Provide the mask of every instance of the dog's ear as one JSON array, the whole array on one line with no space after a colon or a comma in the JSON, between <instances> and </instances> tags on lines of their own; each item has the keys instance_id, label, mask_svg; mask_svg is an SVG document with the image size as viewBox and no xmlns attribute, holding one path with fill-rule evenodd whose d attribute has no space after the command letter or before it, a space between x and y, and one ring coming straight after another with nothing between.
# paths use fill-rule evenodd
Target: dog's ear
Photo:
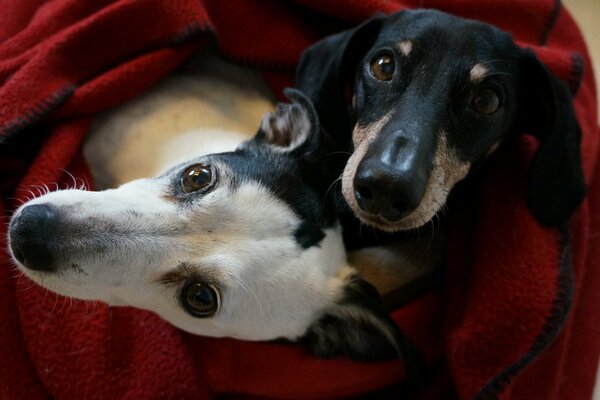
<instances>
[{"instance_id":1,"label":"dog's ear","mask_svg":"<svg viewBox=\"0 0 600 400\"><path fill-rule=\"evenodd\" d=\"M313 102L321 118L321 123L334 139L343 145L345 140L349 143L350 139L348 134L351 130L351 119L345 96L347 85L352 85L356 72L357 65L375 41L385 18L382 14L368 20L357 27L325 38L305 50L301 56L296 75L296 87L303 91Z\"/></svg>"},{"instance_id":2,"label":"dog's ear","mask_svg":"<svg viewBox=\"0 0 600 400\"><path fill-rule=\"evenodd\" d=\"M283 152L305 154L310 153L317 148L319 141L319 134L320 128L318 116L310 100L302 93L296 89L286 88L283 93L291 100L291 103L277 103L275 112L266 113L261 122L259 130L254 140L260 143L266 143L278 151Z\"/></svg>"},{"instance_id":3,"label":"dog's ear","mask_svg":"<svg viewBox=\"0 0 600 400\"><path fill-rule=\"evenodd\" d=\"M540 141L540 146L534 158L530 173L528 187L528 207L536 218L542 225L550 227L565 223L584 198L586 189L580 156L581 131L576 118L571 95L567 85L554 76L537 58L533 52L526 50L522 56L521 97L522 101L520 118L527 132L536 136Z\"/></svg>"},{"instance_id":4,"label":"dog's ear","mask_svg":"<svg viewBox=\"0 0 600 400\"><path fill-rule=\"evenodd\" d=\"M413 344L403 334L385 310L377 291L372 285L355 275L346 278L343 294L335 306L328 309L307 331L301 341L310 347L316 356L324 358L330 358L343 355L358 361L379 361L387 359L402 358L408 378L414 384L424 384L427 378L426 365L420 354Z\"/></svg>"}]
</instances>

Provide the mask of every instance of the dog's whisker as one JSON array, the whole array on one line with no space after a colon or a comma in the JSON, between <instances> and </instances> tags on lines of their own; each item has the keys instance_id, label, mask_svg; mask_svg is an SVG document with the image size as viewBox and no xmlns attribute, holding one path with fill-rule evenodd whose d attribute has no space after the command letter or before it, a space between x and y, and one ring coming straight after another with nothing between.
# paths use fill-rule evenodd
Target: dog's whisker
<instances>
[{"instance_id":1,"label":"dog's whisker","mask_svg":"<svg viewBox=\"0 0 600 400\"><path fill-rule=\"evenodd\" d=\"M85 176L82 178L83 182L83 188L80 190L90 190L91 186L86 176Z\"/></svg>"},{"instance_id":2,"label":"dog's whisker","mask_svg":"<svg viewBox=\"0 0 600 400\"><path fill-rule=\"evenodd\" d=\"M75 176L65 169L61 168L59 169L62 171L70 177L73 182L73 188L76 188L77 186L77 181L75 177Z\"/></svg>"},{"instance_id":3,"label":"dog's whisker","mask_svg":"<svg viewBox=\"0 0 600 400\"><path fill-rule=\"evenodd\" d=\"M503 72L491 72L486 74L486 77L497 76L507 76L511 77L514 75L509 73Z\"/></svg>"},{"instance_id":4,"label":"dog's whisker","mask_svg":"<svg viewBox=\"0 0 600 400\"><path fill-rule=\"evenodd\" d=\"M49 289L48 289L44 286L42 286L44 290L44 294L41 304L43 306L48 295L49 291Z\"/></svg>"},{"instance_id":5,"label":"dog's whisker","mask_svg":"<svg viewBox=\"0 0 600 400\"><path fill-rule=\"evenodd\" d=\"M326 157L330 156L335 155L341 154L350 156L353 154L347 151L336 151L334 152L333 152L326 154Z\"/></svg>"},{"instance_id":6,"label":"dog's whisker","mask_svg":"<svg viewBox=\"0 0 600 400\"><path fill-rule=\"evenodd\" d=\"M35 287L36 286L35 282L29 281L29 286L28 286L25 288L22 287L23 285L21 280L20 279L17 285L18 289L17 290L21 292L24 292L29 290Z\"/></svg>"},{"instance_id":7,"label":"dog's whisker","mask_svg":"<svg viewBox=\"0 0 600 400\"><path fill-rule=\"evenodd\" d=\"M40 187L41 186L35 185L29 185L30 191L32 194L34 189L37 190L37 194L36 197L40 197L42 194Z\"/></svg>"},{"instance_id":8,"label":"dog's whisker","mask_svg":"<svg viewBox=\"0 0 600 400\"><path fill-rule=\"evenodd\" d=\"M59 300L59 295L57 294L54 295L55 300L54 304L52 308L49 313L50 315L54 314L54 310L55 310Z\"/></svg>"},{"instance_id":9,"label":"dog's whisker","mask_svg":"<svg viewBox=\"0 0 600 400\"><path fill-rule=\"evenodd\" d=\"M498 62L507 62L507 60L503 59L494 59L492 60L488 60L480 62L479 64L486 65Z\"/></svg>"},{"instance_id":10,"label":"dog's whisker","mask_svg":"<svg viewBox=\"0 0 600 400\"><path fill-rule=\"evenodd\" d=\"M255 299L258 305L259 309L259 313L260 315L264 315L264 311L260 299L256 293L252 290L249 289L246 284L243 283L242 280L237 277L233 275L230 275L230 278L235 282L248 294L252 295Z\"/></svg>"},{"instance_id":11,"label":"dog's whisker","mask_svg":"<svg viewBox=\"0 0 600 400\"><path fill-rule=\"evenodd\" d=\"M332 188L339 182L341 182L343 177L343 172L338 178L333 181L326 191L324 196L323 201L325 201L327 197L327 196Z\"/></svg>"},{"instance_id":12,"label":"dog's whisker","mask_svg":"<svg viewBox=\"0 0 600 400\"><path fill-rule=\"evenodd\" d=\"M66 311L68 313L69 313L73 306L73 304L74 302L72 297L69 297L69 306Z\"/></svg>"}]
</instances>

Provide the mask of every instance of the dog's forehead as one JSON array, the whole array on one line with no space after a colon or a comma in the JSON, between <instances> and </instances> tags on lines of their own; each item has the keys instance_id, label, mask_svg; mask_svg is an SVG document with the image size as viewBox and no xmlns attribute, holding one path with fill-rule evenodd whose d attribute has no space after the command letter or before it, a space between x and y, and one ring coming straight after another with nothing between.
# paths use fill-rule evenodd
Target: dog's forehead
<instances>
[{"instance_id":1,"label":"dog's forehead","mask_svg":"<svg viewBox=\"0 0 600 400\"><path fill-rule=\"evenodd\" d=\"M386 18L376 44L391 43L397 42L404 47L410 42L411 52L415 52L421 57L439 58L446 54L460 55L460 57L452 57L450 60L474 62L483 62L500 58L512 58L515 52L516 47L510 35L491 25L481 22L458 17L442 12L431 10L408 10Z\"/></svg>"},{"instance_id":2,"label":"dog's forehead","mask_svg":"<svg viewBox=\"0 0 600 400\"><path fill-rule=\"evenodd\" d=\"M204 164L212 166L218 169L222 173L227 173L229 179L242 180L248 179L260 181L265 181L264 178L271 178L266 180L267 182L275 177L282 178L291 171L294 163L291 159L284 154L279 154L260 147L254 148L242 147L234 151L204 155L188 161L171 168L164 173L163 176L171 176L180 174L186 167L196 164Z\"/></svg>"},{"instance_id":3,"label":"dog's forehead","mask_svg":"<svg viewBox=\"0 0 600 400\"><path fill-rule=\"evenodd\" d=\"M265 146L253 146L249 147L243 147L232 152L209 155L203 158L203 162L213 164L217 166L225 167L231 175L230 178L237 180L251 180L260 182L268 186L274 185L288 179L293 179L296 164L294 160L285 154L281 154L271 151Z\"/></svg>"}]
</instances>

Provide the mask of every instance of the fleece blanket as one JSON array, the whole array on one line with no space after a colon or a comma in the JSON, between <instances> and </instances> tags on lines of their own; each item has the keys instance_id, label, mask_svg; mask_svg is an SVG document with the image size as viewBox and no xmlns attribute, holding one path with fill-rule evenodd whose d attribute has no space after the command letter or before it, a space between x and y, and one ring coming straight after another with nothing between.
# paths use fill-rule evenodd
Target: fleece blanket
<instances>
[{"instance_id":1,"label":"fleece blanket","mask_svg":"<svg viewBox=\"0 0 600 400\"><path fill-rule=\"evenodd\" d=\"M598 133L595 87L589 58L577 26L558 0L298 0L292 1L270 0L0 0L0 206L5 218L41 184L67 186L90 178L79 148L96 113L124 102L153 85L208 42L216 42L223 57L261 69L275 93L293 82L294 69L302 49L325 35L356 24L377 12L389 13L408 7L438 8L457 15L483 20L511 32L521 45L532 48L553 72L570 84L583 133L582 156L589 194L568 225L558 229L543 229L525 207L525 179L537 143L525 133L490 159L465 202L453 209L455 223L448 248L444 289L421 296L391 314L424 354L433 372L430 386L417 391L403 384L405 374L399 360L365 365L344 359L322 360L314 358L300 346L197 337L181 332L148 312L126 308L114 308L62 298L33 285L15 271L4 251L0 252L0 399L259 399L405 398L516 399L590 399L600 347L600 179L597 173ZM5 230L0 241L6 243Z\"/></svg>"}]
</instances>

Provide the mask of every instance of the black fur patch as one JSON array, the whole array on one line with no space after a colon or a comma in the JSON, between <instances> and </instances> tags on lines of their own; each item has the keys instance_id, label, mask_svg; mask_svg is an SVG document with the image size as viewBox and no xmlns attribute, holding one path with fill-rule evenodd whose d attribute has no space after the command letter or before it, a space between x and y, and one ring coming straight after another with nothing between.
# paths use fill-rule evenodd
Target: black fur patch
<instances>
[{"instance_id":1,"label":"black fur patch","mask_svg":"<svg viewBox=\"0 0 600 400\"><path fill-rule=\"evenodd\" d=\"M309 248L313 246L318 245L325 236L323 230L318 227L311 225L307 223L302 223L296 230L294 235L298 244L304 249Z\"/></svg>"}]
</instances>

